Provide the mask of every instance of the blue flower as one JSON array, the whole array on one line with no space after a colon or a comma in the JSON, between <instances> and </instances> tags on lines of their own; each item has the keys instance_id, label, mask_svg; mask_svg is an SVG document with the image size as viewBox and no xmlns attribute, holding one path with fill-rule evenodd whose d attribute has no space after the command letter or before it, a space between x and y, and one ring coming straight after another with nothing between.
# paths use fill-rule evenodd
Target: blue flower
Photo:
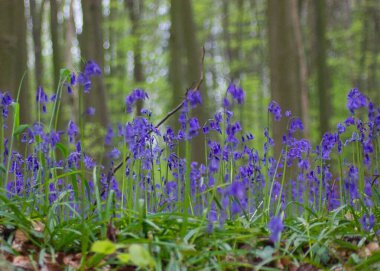
<instances>
[{"instance_id":1,"label":"blue flower","mask_svg":"<svg viewBox=\"0 0 380 271\"><path fill-rule=\"evenodd\" d=\"M5 120L8 116L8 106L12 104L13 100L11 97L8 92L3 92L5 93L0 92L0 107L2 110L2 115ZM1 126L0 128L2 128Z\"/></svg>"},{"instance_id":2,"label":"blue flower","mask_svg":"<svg viewBox=\"0 0 380 271\"><path fill-rule=\"evenodd\" d=\"M271 233L270 239L275 243L279 240L281 232L283 231L284 227L284 226L280 217L273 216L270 220L268 224L268 227Z\"/></svg>"},{"instance_id":3,"label":"blue flower","mask_svg":"<svg viewBox=\"0 0 380 271\"><path fill-rule=\"evenodd\" d=\"M192 108L195 108L198 104L200 105L202 104L202 100L201 95L199 90L189 90L186 98L187 100L190 104Z\"/></svg>"},{"instance_id":4,"label":"blue flower","mask_svg":"<svg viewBox=\"0 0 380 271\"><path fill-rule=\"evenodd\" d=\"M372 214L369 216L368 217L365 213L360 220L360 222L364 231L369 231L374 227L375 223L375 218L374 214Z\"/></svg>"},{"instance_id":5,"label":"blue flower","mask_svg":"<svg viewBox=\"0 0 380 271\"><path fill-rule=\"evenodd\" d=\"M139 100L143 100L148 99L148 95L144 90L140 89L134 89L127 97L126 95L125 101L127 113L131 113L132 111L132 106Z\"/></svg>"},{"instance_id":6,"label":"blue flower","mask_svg":"<svg viewBox=\"0 0 380 271\"><path fill-rule=\"evenodd\" d=\"M245 93L243 89L239 87L237 87L232 83L228 86L227 90L227 94L228 92L232 97L232 98L236 100L238 104L242 104L244 101L245 97Z\"/></svg>"},{"instance_id":7,"label":"blue flower","mask_svg":"<svg viewBox=\"0 0 380 271\"><path fill-rule=\"evenodd\" d=\"M278 103L274 101L271 101L268 107L268 111L273 114L276 121L279 121L280 120L282 116L281 111L281 109Z\"/></svg>"},{"instance_id":8,"label":"blue flower","mask_svg":"<svg viewBox=\"0 0 380 271\"><path fill-rule=\"evenodd\" d=\"M38 87L37 89L36 96L36 102L41 104L43 112L46 113L46 104L49 100L48 96L47 95L42 87Z\"/></svg>"},{"instance_id":9,"label":"blue flower","mask_svg":"<svg viewBox=\"0 0 380 271\"><path fill-rule=\"evenodd\" d=\"M347 107L352 114L354 114L355 110L366 106L367 104L367 100L366 96L361 93L360 92L357 88L353 88L349 93L347 97Z\"/></svg>"}]
</instances>

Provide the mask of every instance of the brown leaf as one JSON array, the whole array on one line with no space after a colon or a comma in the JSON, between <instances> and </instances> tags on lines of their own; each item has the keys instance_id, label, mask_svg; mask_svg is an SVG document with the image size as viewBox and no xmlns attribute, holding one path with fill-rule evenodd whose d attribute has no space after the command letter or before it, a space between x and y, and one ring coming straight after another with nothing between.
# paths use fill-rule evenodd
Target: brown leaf
<instances>
[{"instance_id":1,"label":"brown leaf","mask_svg":"<svg viewBox=\"0 0 380 271\"><path fill-rule=\"evenodd\" d=\"M43 232L45 228L45 226L42 222L37 220L33 220L32 223L33 229L38 232Z\"/></svg>"},{"instance_id":2,"label":"brown leaf","mask_svg":"<svg viewBox=\"0 0 380 271\"><path fill-rule=\"evenodd\" d=\"M17 229L15 233L15 236L11 246L13 249L19 252L21 252L24 250L25 246L25 245L29 240L28 236L21 230L19 229Z\"/></svg>"},{"instance_id":3,"label":"brown leaf","mask_svg":"<svg viewBox=\"0 0 380 271\"><path fill-rule=\"evenodd\" d=\"M297 271L297 266L292 262L290 257L283 257L278 260L275 266L281 270Z\"/></svg>"},{"instance_id":4,"label":"brown leaf","mask_svg":"<svg viewBox=\"0 0 380 271\"><path fill-rule=\"evenodd\" d=\"M22 268L25 270L35 270L33 265L31 261L28 256L16 256L15 258L14 256L13 262L12 262L15 267Z\"/></svg>"},{"instance_id":5,"label":"brown leaf","mask_svg":"<svg viewBox=\"0 0 380 271\"><path fill-rule=\"evenodd\" d=\"M303 264L300 266L299 267L297 270L298 271L318 271L318 268L310 264L306 263L304 264Z\"/></svg>"},{"instance_id":6,"label":"brown leaf","mask_svg":"<svg viewBox=\"0 0 380 271\"><path fill-rule=\"evenodd\" d=\"M63 263L66 265L68 265L74 268L74 269L78 269L80 266L81 255L80 253L78 254L70 254L65 256L63 260Z\"/></svg>"},{"instance_id":7,"label":"brown leaf","mask_svg":"<svg viewBox=\"0 0 380 271\"><path fill-rule=\"evenodd\" d=\"M113 242L116 242L117 240L116 235L117 231L115 227L113 225L111 219L107 226L107 233L106 235L109 240Z\"/></svg>"}]
</instances>

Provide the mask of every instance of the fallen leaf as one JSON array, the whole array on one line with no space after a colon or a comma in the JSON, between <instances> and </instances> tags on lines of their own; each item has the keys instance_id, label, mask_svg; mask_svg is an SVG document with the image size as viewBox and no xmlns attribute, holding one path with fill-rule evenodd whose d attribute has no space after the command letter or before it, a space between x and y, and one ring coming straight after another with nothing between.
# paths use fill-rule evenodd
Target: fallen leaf
<instances>
[{"instance_id":1,"label":"fallen leaf","mask_svg":"<svg viewBox=\"0 0 380 271\"><path fill-rule=\"evenodd\" d=\"M18 229L15 232L14 240L13 241L11 247L15 250L19 252L22 252L24 248L26 243L29 241L28 237L22 230Z\"/></svg>"},{"instance_id":2,"label":"fallen leaf","mask_svg":"<svg viewBox=\"0 0 380 271\"><path fill-rule=\"evenodd\" d=\"M298 267L297 271L318 271L318 268L310 264L306 263Z\"/></svg>"},{"instance_id":3,"label":"fallen leaf","mask_svg":"<svg viewBox=\"0 0 380 271\"><path fill-rule=\"evenodd\" d=\"M32 265L31 261L28 256L17 256L15 257L14 258L12 264L16 267L25 269L26 270L35 270L33 264Z\"/></svg>"}]
</instances>

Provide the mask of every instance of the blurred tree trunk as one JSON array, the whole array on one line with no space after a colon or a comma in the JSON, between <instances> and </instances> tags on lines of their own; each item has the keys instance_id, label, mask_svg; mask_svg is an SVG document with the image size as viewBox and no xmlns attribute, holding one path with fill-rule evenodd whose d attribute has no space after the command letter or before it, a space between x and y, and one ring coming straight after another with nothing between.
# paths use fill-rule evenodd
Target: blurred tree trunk
<instances>
[{"instance_id":1,"label":"blurred tree trunk","mask_svg":"<svg viewBox=\"0 0 380 271\"><path fill-rule=\"evenodd\" d=\"M305 66L302 57L303 52L298 11L297 0L285 0L281 1L273 0L268 0L268 24L270 81L271 95L273 100L277 101L280 105L284 114L285 110L291 110L294 116L299 116L303 121L306 114L305 103L307 103L305 75ZM273 123L273 134L275 141L275 156L279 157L282 146L282 136L287 132L287 119L283 118L280 122Z\"/></svg>"},{"instance_id":2,"label":"blurred tree trunk","mask_svg":"<svg viewBox=\"0 0 380 271\"><path fill-rule=\"evenodd\" d=\"M58 87L60 78L60 69L63 68L62 57L62 49L60 35L61 31L61 27L58 21L58 16L59 8L61 4L59 0L50 0L50 30L52 46L53 56L53 79L54 77L53 86L52 90L56 91ZM60 104L60 108L58 118L58 125L57 130L64 130L67 123L64 112L64 107L66 104L64 101L67 93L62 93L62 99Z\"/></svg>"},{"instance_id":3,"label":"blurred tree trunk","mask_svg":"<svg viewBox=\"0 0 380 271\"><path fill-rule=\"evenodd\" d=\"M27 64L26 23L24 1L22 0L1 0L0 3L0 81L0 91L10 91L14 99L16 99L19 86L22 83L19 97L20 109L20 118L22 123L30 123L32 114L31 113L31 108L30 91L28 87ZM21 83L21 80L25 72L25 77Z\"/></svg>"},{"instance_id":4,"label":"blurred tree trunk","mask_svg":"<svg viewBox=\"0 0 380 271\"><path fill-rule=\"evenodd\" d=\"M92 60L96 62L102 70L104 67L104 55L103 42L102 23L103 19L102 12L102 4L100 0L96 0L90 1L82 0L83 24L83 30L80 38L81 52L84 61ZM103 75L92 78L93 82L89 95L91 95L90 99L86 98L87 102L86 106L90 106L90 102L94 104L96 109L95 117L95 121L105 127L109 124L108 119L105 88Z\"/></svg>"},{"instance_id":5,"label":"blurred tree trunk","mask_svg":"<svg viewBox=\"0 0 380 271\"><path fill-rule=\"evenodd\" d=\"M171 18L170 41L169 41L171 61L170 64L170 80L173 91L172 99L173 107L177 105L182 99L187 87L193 86L199 79L201 68L201 48L198 43L196 36L196 29L193 17L192 5L191 0L171 0L171 8L170 12ZM204 163L205 159L204 149L205 149L203 136L200 134L192 140L192 159L200 163ZM202 106L198 106L193 112L193 116L197 117L201 126L204 124L206 119L205 112L207 101L207 95L205 90L201 91L203 103Z\"/></svg>"},{"instance_id":6,"label":"blurred tree trunk","mask_svg":"<svg viewBox=\"0 0 380 271\"><path fill-rule=\"evenodd\" d=\"M140 25L144 4L143 0L125 0L125 6L128 7L130 20L132 24L131 34L134 40L133 47L133 51L134 69L133 73L134 77L134 82L138 84L139 83L143 83L145 79L144 78L143 66L142 59L142 45L143 47L141 29ZM136 113L137 115L141 115L141 110L143 106L143 102L141 100L137 102Z\"/></svg>"},{"instance_id":7,"label":"blurred tree trunk","mask_svg":"<svg viewBox=\"0 0 380 271\"><path fill-rule=\"evenodd\" d=\"M320 138L322 138L323 134L329 130L330 126L329 121L331 114L331 100L329 86L329 74L327 65L326 50L327 45L326 34L326 4L325 0L314 0L315 20L315 37L314 41L315 43L314 47L316 50L315 56L315 60L317 76L318 98L319 102L319 126Z\"/></svg>"},{"instance_id":8,"label":"blurred tree trunk","mask_svg":"<svg viewBox=\"0 0 380 271\"><path fill-rule=\"evenodd\" d=\"M45 0L44 0L38 5L36 4L36 0L30 0L30 12L32 23L32 33L34 49L34 57L35 61L34 66L35 80L36 88L43 85L43 78L44 72L42 60L42 51L41 34L42 22Z\"/></svg>"},{"instance_id":9,"label":"blurred tree trunk","mask_svg":"<svg viewBox=\"0 0 380 271\"><path fill-rule=\"evenodd\" d=\"M82 7L83 19L83 29L79 41L80 41L81 53L82 57L85 61L92 60L96 62L103 71L104 65L104 58L103 39L102 24L103 20L102 9L102 0L91 0L93 1L81 0ZM85 94L85 107L94 106L96 110L95 114L92 118L95 122L101 126L104 131L109 124L107 104L107 99L104 81L104 73L100 76L96 76L92 78L92 86L89 94ZM99 135L93 144L103 144L103 137ZM79 112L80 115L85 112ZM105 163L108 164L108 163L105 159Z\"/></svg>"},{"instance_id":10,"label":"blurred tree trunk","mask_svg":"<svg viewBox=\"0 0 380 271\"><path fill-rule=\"evenodd\" d=\"M361 45L361 56L359 64L361 73L359 76L359 86L362 91L367 93L373 100L379 102L380 98L379 92L378 73L378 66L380 35L380 3L376 0L366 0L362 5L362 13L363 27Z\"/></svg>"},{"instance_id":11,"label":"blurred tree trunk","mask_svg":"<svg viewBox=\"0 0 380 271\"><path fill-rule=\"evenodd\" d=\"M186 89L186 84L184 81L185 73L184 68L185 64L183 60L183 34L181 27L181 20L180 11L181 5L180 1L176 0L171 0L170 15L171 24L170 31L170 36L169 43L170 53L169 76L169 80L171 84L172 90L172 100L171 109L178 105L183 98L185 87ZM176 132L179 128L178 115L177 115L172 118L171 122L171 126L175 128Z\"/></svg>"},{"instance_id":12,"label":"blurred tree trunk","mask_svg":"<svg viewBox=\"0 0 380 271\"><path fill-rule=\"evenodd\" d=\"M181 8L180 15L182 19L183 35L184 40L183 42L186 53L186 76L187 86L189 87L195 84L199 79L201 71L201 48L198 43L196 35L196 28L194 20L191 0L181 0ZM205 163L205 153L204 138L202 135L202 130L200 130L198 135L192 141L192 159L200 163ZM203 86L203 91L201 91L203 104L193 110L193 116L198 118L201 128L207 119L205 113L207 105L207 94L205 90L205 83Z\"/></svg>"},{"instance_id":13,"label":"blurred tree trunk","mask_svg":"<svg viewBox=\"0 0 380 271\"><path fill-rule=\"evenodd\" d=\"M73 1L69 0L69 4L68 5L69 9L69 13L67 18L65 18L64 25L64 34L65 40L63 48L64 50L64 63L66 67L72 71L74 71L74 66L72 52L73 43L76 38L76 31L74 18L74 14ZM66 95L66 91L64 88L63 95L63 104L67 100L70 107L69 114L69 119L75 120L78 115L76 103L78 99L78 93L74 92L70 95Z\"/></svg>"}]
</instances>

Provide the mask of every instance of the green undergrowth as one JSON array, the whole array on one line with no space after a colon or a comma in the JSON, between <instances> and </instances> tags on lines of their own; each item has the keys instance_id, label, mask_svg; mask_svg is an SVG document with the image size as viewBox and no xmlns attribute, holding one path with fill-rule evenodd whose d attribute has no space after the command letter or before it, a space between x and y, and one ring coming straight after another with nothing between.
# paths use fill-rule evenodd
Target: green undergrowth
<instances>
[{"instance_id":1,"label":"green undergrowth","mask_svg":"<svg viewBox=\"0 0 380 271\"><path fill-rule=\"evenodd\" d=\"M4 257L0 262L4 263L8 260L21 255L26 255L37 269L18 269L22 270L60 270L235 270L379 270L380 254L377 235L373 232L361 232L359 216L349 208L344 206L321 217L309 210L304 217L284 218L285 227L279 242L273 243L268 237L270 233L260 222L260 215L255 215L250 218L242 217L226 221L223 226L211 224L205 219L173 213L141 214L116 213L111 203L103 207L100 215L61 220L55 213L55 208L59 208L59 204L52 205L47 217L27 216L16 206L21 202L1 197L3 207L0 213L0 221L2 238L1 250ZM77 262L68 263L58 259L77 255ZM25 233L25 239L21 241L16 239L20 232ZM49 262L45 261L47 255L53 259ZM53 265L58 269L49 269ZM378 209L375 216L379 217Z\"/></svg>"}]
</instances>

